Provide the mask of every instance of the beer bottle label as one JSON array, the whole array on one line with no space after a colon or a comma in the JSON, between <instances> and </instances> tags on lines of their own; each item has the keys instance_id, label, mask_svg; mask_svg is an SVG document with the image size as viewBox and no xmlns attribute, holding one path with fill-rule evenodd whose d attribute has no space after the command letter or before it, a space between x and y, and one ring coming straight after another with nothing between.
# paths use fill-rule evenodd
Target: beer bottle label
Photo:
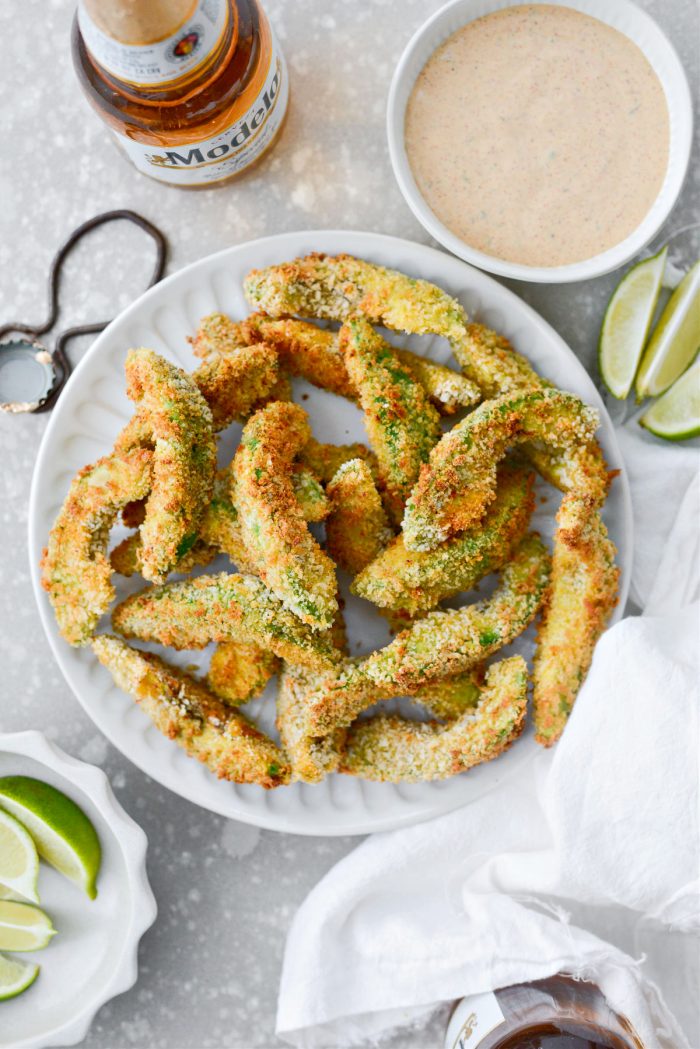
<instances>
[{"instance_id":1,"label":"beer bottle label","mask_svg":"<svg viewBox=\"0 0 700 1049\"><path fill-rule=\"evenodd\" d=\"M270 68L261 92L245 114L236 118L227 129L206 140L177 145L156 145L137 141L122 134L114 132L119 143L138 170L160 181L180 186L203 185L221 180L239 172L254 162L270 145L284 117L288 100L289 89L287 72L283 57L273 38Z\"/></svg>"},{"instance_id":2,"label":"beer bottle label","mask_svg":"<svg viewBox=\"0 0 700 1049\"><path fill-rule=\"evenodd\" d=\"M445 1049L477 1049L487 1035L506 1021L495 994L488 992L483 994L474 995L464 999L458 1004L449 1022L445 1040Z\"/></svg>"},{"instance_id":3,"label":"beer bottle label","mask_svg":"<svg viewBox=\"0 0 700 1049\"><path fill-rule=\"evenodd\" d=\"M183 22L174 33L157 42L141 45L126 45L103 32L94 22L81 1L78 10L78 25L86 47L98 64L110 74L120 80L135 86L164 85L193 72L219 44L226 29L230 10L227 0L199 0L192 15Z\"/></svg>"}]
</instances>

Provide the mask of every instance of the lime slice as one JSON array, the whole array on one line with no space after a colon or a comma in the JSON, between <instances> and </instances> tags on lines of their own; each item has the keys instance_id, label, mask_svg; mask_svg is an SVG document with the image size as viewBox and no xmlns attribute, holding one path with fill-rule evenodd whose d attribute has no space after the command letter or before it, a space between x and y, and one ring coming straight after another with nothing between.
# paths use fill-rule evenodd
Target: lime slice
<instances>
[{"instance_id":1,"label":"lime slice","mask_svg":"<svg viewBox=\"0 0 700 1049\"><path fill-rule=\"evenodd\" d=\"M6 812L0 811L0 879L4 891L18 894L27 899L39 902L37 887L39 861L35 844L27 831L19 822Z\"/></svg>"},{"instance_id":2,"label":"lime slice","mask_svg":"<svg viewBox=\"0 0 700 1049\"><path fill-rule=\"evenodd\" d=\"M629 394L647 337L660 291L665 264L667 251L665 246L658 254L637 264L620 281L608 304L601 328L598 351L600 371L606 386L615 397L622 399Z\"/></svg>"},{"instance_id":3,"label":"lime slice","mask_svg":"<svg viewBox=\"0 0 700 1049\"><path fill-rule=\"evenodd\" d=\"M645 351L636 380L636 391L639 398L659 395L669 388L686 369L700 347L700 260L689 271L674 291L664 309Z\"/></svg>"},{"instance_id":4,"label":"lime slice","mask_svg":"<svg viewBox=\"0 0 700 1049\"><path fill-rule=\"evenodd\" d=\"M0 1001L17 996L27 989L35 980L39 972L39 965L21 961L11 960L0 955Z\"/></svg>"},{"instance_id":5,"label":"lime slice","mask_svg":"<svg viewBox=\"0 0 700 1049\"><path fill-rule=\"evenodd\" d=\"M673 386L648 409L640 419L640 424L659 437L676 441L700 435L700 356L694 364L675 382Z\"/></svg>"},{"instance_id":6,"label":"lime slice","mask_svg":"<svg viewBox=\"0 0 700 1049\"><path fill-rule=\"evenodd\" d=\"M0 950L26 952L45 948L55 933L51 920L41 909L31 904L7 901L0 901Z\"/></svg>"},{"instance_id":7,"label":"lime slice","mask_svg":"<svg viewBox=\"0 0 700 1049\"><path fill-rule=\"evenodd\" d=\"M41 858L84 889L92 900L97 895L95 885L101 861L101 847L93 825L83 811L67 796L55 788L39 780L22 776L0 777L0 807L17 817L31 834ZM6 884L10 884L0 870L0 879Z\"/></svg>"}]
</instances>

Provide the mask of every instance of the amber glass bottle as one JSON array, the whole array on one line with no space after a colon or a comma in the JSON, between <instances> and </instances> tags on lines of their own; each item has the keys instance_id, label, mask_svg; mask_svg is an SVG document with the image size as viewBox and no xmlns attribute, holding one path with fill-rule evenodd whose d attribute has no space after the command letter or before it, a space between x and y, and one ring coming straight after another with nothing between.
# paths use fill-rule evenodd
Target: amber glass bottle
<instances>
[{"instance_id":1,"label":"amber glass bottle","mask_svg":"<svg viewBox=\"0 0 700 1049\"><path fill-rule=\"evenodd\" d=\"M444 1049L644 1049L627 1021L614 1012L597 986L562 975L556 975L543 980L503 988L493 992L465 998L457 1004L449 1022Z\"/></svg>"},{"instance_id":2,"label":"amber glass bottle","mask_svg":"<svg viewBox=\"0 0 700 1049\"><path fill-rule=\"evenodd\" d=\"M80 0L73 27L73 58L78 77L89 102L113 132L119 144L140 171L160 181L179 186L206 186L226 180L249 168L272 145L282 125L288 99L287 69L263 10L255 0Z\"/></svg>"}]
</instances>

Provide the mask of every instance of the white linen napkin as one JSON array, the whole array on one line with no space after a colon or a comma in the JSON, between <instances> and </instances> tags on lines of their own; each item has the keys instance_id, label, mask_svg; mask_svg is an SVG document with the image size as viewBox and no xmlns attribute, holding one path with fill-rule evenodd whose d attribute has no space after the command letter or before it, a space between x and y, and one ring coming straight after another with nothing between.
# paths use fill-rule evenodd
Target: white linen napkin
<instances>
[{"instance_id":1,"label":"white linen napkin","mask_svg":"<svg viewBox=\"0 0 700 1049\"><path fill-rule=\"evenodd\" d=\"M584 922L594 906L606 915L635 913L635 922L663 921L667 927L692 932L700 927L698 824L698 707L700 618L698 561L700 552L698 450L665 446L641 432L633 421L619 433L633 492L636 550L632 584L634 600L650 614L617 623L599 642L591 669L561 741L520 773L466 808L412 828L372 836L328 873L301 906L289 933L278 1004L277 1033L291 1045L345 1047L376 1039L428 1017L441 1002L564 971L596 980L614 1008L630 1019L647 1049L683 1049L688 1043L657 990L630 956L571 921L570 911Z\"/></svg>"}]
</instances>

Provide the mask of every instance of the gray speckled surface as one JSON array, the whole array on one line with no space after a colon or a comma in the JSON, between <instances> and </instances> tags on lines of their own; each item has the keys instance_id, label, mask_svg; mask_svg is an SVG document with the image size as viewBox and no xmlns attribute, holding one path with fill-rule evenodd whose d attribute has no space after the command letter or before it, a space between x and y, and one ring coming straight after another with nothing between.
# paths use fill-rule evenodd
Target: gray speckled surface
<instances>
[{"instance_id":1,"label":"gray speckled surface","mask_svg":"<svg viewBox=\"0 0 700 1049\"><path fill-rule=\"evenodd\" d=\"M187 193L162 187L136 173L111 144L106 131L81 98L72 72L68 38L73 3L62 0L13 0L12 45L3 56L3 143L0 161L0 320L41 318L47 265L57 245L72 228L102 209L134 207L159 224L171 239L170 272L207 253L258 236L307 227L370 229L426 242L428 238L409 211L393 181L385 145L384 116L386 96L394 64L416 26L441 5L439 0L269 1L267 7L289 61L293 95L289 118L278 146L249 177L222 189ZM91 1047L242 1047L278 1045L273 1032L277 985L285 934L297 905L324 872L353 846L356 839L308 839L259 831L209 815L151 782L102 738L71 695L52 659L35 610L26 558L27 501L32 468L46 417L0 417L2 452L0 647L4 679L3 730L39 727L71 753L104 767L122 804L142 825L150 838L149 873L160 908L159 920L142 942L140 980L135 988L101 1010L84 1045ZM64 286L62 320L73 324L114 313L137 295L151 265L137 233L116 227L93 238L89 270L84 249L71 262ZM612 275L584 284L561 287L512 285L551 322L591 368L601 313L617 277ZM698 93L698 14L694 0L642 0L641 5L657 18L680 53ZM668 227L673 230L692 220L700 173L697 163ZM441 1019L426 1032L397 1039L396 1046L437 1046ZM683 982L670 1003L683 1012Z\"/></svg>"}]
</instances>

